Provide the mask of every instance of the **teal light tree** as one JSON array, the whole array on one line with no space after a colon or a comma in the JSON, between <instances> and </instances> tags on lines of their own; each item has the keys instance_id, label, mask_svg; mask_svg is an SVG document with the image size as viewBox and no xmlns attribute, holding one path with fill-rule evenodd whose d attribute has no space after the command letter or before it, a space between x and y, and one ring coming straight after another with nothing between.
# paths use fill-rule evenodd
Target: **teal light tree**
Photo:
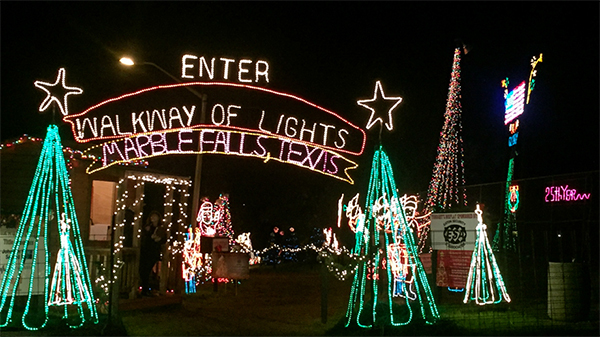
<instances>
[{"instance_id":1,"label":"teal light tree","mask_svg":"<svg viewBox=\"0 0 600 337\"><path fill-rule=\"evenodd\" d=\"M461 49L467 52L466 46L455 48L449 89L444 117L444 124L440 136L440 140L437 151L436 161L434 165L432 178L429 185L425 206L425 213L437 212L460 206L466 206L467 202L465 190L461 187L465 185L464 176L464 162L461 114L462 114L460 76ZM424 248L429 229L428 225L422 227L419 237L419 243L420 251Z\"/></svg>"},{"instance_id":2,"label":"teal light tree","mask_svg":"<svg viewBox=\"0 0 600 337\"><path fill-rule=\"evenodd\" d=\"M364 211L357 205L358 196L352 199L347 209L350 227L355 232L356 241L353 253L359 257L355 271L346 316L346 327L355 324L363 328L369 328L375 326L396 326L408 324L419 313L425 322L431 324L439 320L439 314L422 264L418 256L418 250L415 240L415 234L409 225L399 200L393 172L388 156L380 143L374 154ZM358 104L370 110L371 114L367 127L371 128L376 122L380 122L380 134L384 124L389 131L393 129L392 112L401 101L401 97L385 97L381 84L377 80L373 99L359 100ZM374 118L378 112L372 107L381 99L391 104L387 115L388 123L381 117ZM402 306L395 302L404 302Z\"/></svg>"},{"instance_id":3,"label":"teal light tree","mask_svg":"<svg viewBox=\"0 0 600 337\"><path fill-rule=\"evenodd\" d=\"M477 232L477 236L473 253L466 285L465 295L463 300L464 304L473 301L479 305L494 304L500 303L503 300L510 302L511 300L506 290L505 284L501 274L489 241L486 230L487 226L483 223L482 212L478 204L475 213L477 214L478 224L476 228Z\"/></svg>"},{"instance_id":4,"label":"teal light tree","mask_svg":"<svg viewBox=\"0 0 600 337\"><path fill-rule=\"evenodd\" d=\"M26 329L35 330L45 327L49 320L49 308L55 306L62 312L62 317L72 329L82 326L86 321L98 323L98 317L95 305L81 237L60 137L57 125L49 125L31 187L29 192L0 287L0 328L16 323L18 318ZM66 99L68 95L81 93L81 89L65 86L64 81L65 70L61 68L55 83L35 82L36 86L44 90L48 95L40 107L40 111L44 111L53 101L57 104L63 114L67 114ZM48 240L52 235L53 227L58 229L60 247L56 253L49 252ZM62 93L62 101L50 91ZM60 81L62 88L56 88ZM55 262L53 272L51 261Z\"/></svg>"}]
</instances>

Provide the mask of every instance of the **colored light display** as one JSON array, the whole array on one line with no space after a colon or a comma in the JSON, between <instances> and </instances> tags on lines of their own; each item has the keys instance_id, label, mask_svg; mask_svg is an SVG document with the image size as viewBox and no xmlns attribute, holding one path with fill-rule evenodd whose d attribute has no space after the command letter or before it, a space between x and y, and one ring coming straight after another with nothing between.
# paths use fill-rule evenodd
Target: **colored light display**
<instances>
[{"instance_id":1,"label":"colored light display","mask_svg":"<svg viewBox=\"0 0 600 337\"><path fill-rule=\"evenodd\" d=\"M261 263L261 258L256 253L253 248L251 238L250 239L251 233L249 232L239 234L235 241L235 242L241 246L241 252L245 253L249 253L250 256L249 265L256 265Z\"/></svg>"},{"instance_id":2,"label":"colored light display","mask_svg":"<svg viewBox=\"0 0 600 337\"><path fill-rule=\"evenodd\" d=\"M124 264L121 253L124 247L125 236L122 234L126 226L134 226L141 223L143 216L143 205L145 197L144 189L145 183L161 184L165 186L163 222L166 226L167 232L170 233L165 244L169 258L163 258L170 263L174 263L176 257L183 252L188 220L187 212L189 193L192 183L190 179L183 179L153 174L126 172L126 176L120 180L116 187L120 198L116 200L116 209L114 213L116 217L115 236L116 241L112 248L115 260L112 266L112 272L113 278L102 276L98 277L95 281L105 292L109 292L110 285L114 284L117 280L119 268ZM134 211L134 216L132 222L127 224L123 215L128 208ZM133 190L135 195L131 195L126 187L129 181L134 181ZM177 206L179 216L177 220L173 221L173 211ZM138 240L141 236L141 224L134 235ZM176 192L180 196L179 201L175 204L173 199Z\"/></svg>"},{"instance_id":3,"label":"colored light display","mask_svg":"<svg viewBox=\"0 0 600 337\"><path fill-rule=\"evenodd\" d=\"M427 196L424 206L424 214L448 209L459 206L466 206L467 202L465 191L461 187L465 185L464 174L464 159L462 133L462 124L461 120L462 108L460 100L461 96L461 71L460 67L461 55L461 48L455 48L452 70L444 118L444 124L440 136L440 142L437 149L437 155L433 170L432 178L429 185ZM429 228L426 226L421 229L419 247L422 252Z\"/></svg>"},{"instance_id":4,"label":"colored light display","mask_svg":"<svg viewBox=\"0 0 600 337\"><path fill-rule=\"evenodd\" d=\"M229 198L227 195L221 194L214 204L207 199L203 200L197 216L197 221L201 227L201 234L208 237L219 236L225 236L230 239L230 243L234 243L233 236L234 235L231 223L231 215L229 205Z\"/></svg>"},{"instance_id":5,"label":"colored light display","mask_svg":"<svg viewBox=\"0 0 600 337\"><path fill-rule=\"evenodd\" d=\"M21 313L21 323L26 329L35 330L46 326L49 319L48 310L49 305L64 306L64 317L71 328L81 327L86 321L98 324L98 317L92 293L87 264L67 171L57 125L49 125L34 177L17 231L12 249L0 288L0 327L7 327ZM57 255L52 280L52 288L48 289L51 271L50 260L54 258L48 252L48 230L53 223L57 224L61 247ZM39 260L43 260L44 290L43 305L35 305L32 299L32 288ZM30 285L23 313L15 312L15 293L21 282ZM26 266L31 269L30 279L22 279L23 271ZM25 253L32 249L32 257ZM77 310L68 310L74 306ZM44 249L37 249L41 244ZM45 252L41 257L39 251Z\"/></svg>"},{"instance_id":6,"label":"colored light display","mask_svg":"<svg viewBox=\"0 0 600 337\"><path fill-rule=\"evenodd\" d=\"M431 212L423 209L424 214L420 214L418 210L418 205L420 201L417 195L413 195L409 196L405 195L400 198L399 202L405 213L405 215L409 225L417 235L418 238L419 253L422 253L422 249L425 245L425 241L429 233L431 222Z\"/></svg>"},{"instance_id":7,"label":"colored light display","mask_svg":"<svg viewBox=\"0 0 600 337\"><path fill-rule=\"evenodd\" d=\"M508 138L508 146L511 147L517 144L519 133L517 132L513 134Z\"/></svg>"},{"instance_id":8,"label":"colored light display","mask_svg":"<svg viewBox=\"0 0 600 337\"><path fill-rule=\"evenodd\" d=\"M348 215L350 228L356 233L355 254L364 257L356 266L346 317L346 327L353 322L364 328L386 324L397 326L410 323L414 316L413 311L419 312L426 323L431 324L439 320L439 314L422 264L418 256L418 248L411 228L399 201L392 169L387 155L380 145L373 158L371 173L364 213L357 205L358 195L352 199L346 210ZM392 300L394 295L404 297L406 306L394 306Z\"/></svg>"},{"instance_id":9,"label":"colored light display","mask_svg":"<svg viewBox=\"0 0 600 337\"><path fill-rule=\"evenodd\" d=\"M545 188L545 202L559 202L563 201L568 202L568 201L589 200L591 193L578 193L576 189L570 189L568 185L563 185L561 186L549 186Z\"/></svg>"},{"instance_id":10,"label":"colored light display","mask_svg":"<svg viewBox=\"0 0 600 337\"><path fill-rule=\"evenodd\" d=\"M59 229L60 243L61 248L58 252L51 284L50 297L48 301L49 306L53 305L57 306L71 304L83 303L87 302L91 303L93 300L91 293L91 289L87 287L85 280L83 278L83 272L70 240L70 219L66 219L66 214L61 214L61 217Z\"/></svg>"},{"instance_id":11,"label":"colored light display","mask_svg":"<svg viewBox=\"0 0 600 337\"><path fill-rule=\"evenodd\" d=\"M508 206L510 212L514 213L517 211L519 204L520 200L519 195L519 186L517 185L511 185L509 188L509 196L507 200Z\"/></svg>"},{"instance_id":12,"label":"colored light display","mask_svg":"<svg viewBox=\"0 0 600 337\"><path fill-rule=\"evenodd\" d=\"M495 304L499 303L503 300L507 302L511 301L506 289L505 285L487 236L486 226L483 222L482 212L478 204L476 210L478 220L477 231L477 237L474 250L472 256L471 263L467 280L463 302L475 301L478 305Z\"/></svg>"},{"instance_id":13,"label":"colored light display","mask_svg":"<svg viewBox=\"0 0 600 337\"><path fill-rule=\"evenodd\" d=\"M518 195L511 192L511 189L514 171L514 163L515 159L514 157L509 160L504 206L504 213L503 222L499 223L493 240L493 247L494 251L498 251L502 249L515 252L517 248L517 239L516 235L517 231L516 212L518 205ZM512 190L516 193L516 188ZM510 200L511 198L515 201L514 202Z\"/></svg>"},{"instance_id":14,"label":"colored light display","mask_svg":"<svg viewBox=\"0 0 600 337\"><path fill-rule=\"evenodd\" d=\"M343 153L358 155L362 154L366 140L366 134L363 130L334 112L299 97L293 95L255 86L224 82L189 82L176 84L156 86L108 99L87 109L80 113L65 116L63 120L71 125L74 137L78 142L103 141L151 133L158 133L183 129L222 128L252 132L274 137L277 136L310 143L317 146ZM304 111L303 119L290 115L274 112L268 109L255 107L256 103L241 99L237 103L213 102L206 109L211 124L201 124L201 106L193 102L187 104L176 101L169 101L167 94L175 91L198 86L205 90L227 90L231 92L230 96L255 97L255 101L273 100ZM142 108L138 111L131 112L130 104L141 105L148 96L164 97L162 105ZM221 97L215 94L215 100Z\"/></svg>"},{"instance_id":15,"label":"colored light display","mask_svg":"<svg viewBox=\"0 0 600 337\"><path fill-rule=\"evenodd\" d=\"M63 151L66 156L65 158L67 167L69 170L73 169L73 165L76 160L101 160L101 158L86 154L82 151L73 149L67 146L63 147ZM44 139L29 136L25 134L24 135L15 140L5 142L0 145L0 150L11 148L28 142L43 143ZM124 165L141 166L147 167L149 162L142 160L132 160L134 161L119 163Z\"/></svg>"},{"instance_id":16,"label":"colored light display","mask_svg":"<svg viewBox=\"0 0 600 337\"><path fill-rule=\"evenodd\" d=\"M373 98L369 99L359 100L356 102L361 106L367 108L371 113L369 120L366 126L367 131L369 129L378 122L386 126L387 129L391 131L393 129L392 114L393 110L401 103L402 99L401 97L388 97L384 94L381 83L380 81L376 81L374 93ZM387 111L387 116L376 116L378 112L371 105L376 102L380 102L381 100L394 102ZM383 121L385 117L388 121Z\"/></svg>"},{"instance_id":17,"label":"colored light display","mask_svg":"<svg viewBox=\"0 0 600 337\"><path fill-rule=\"evenodd\" d=\"M544 54L540 53L539 57L533 56L531 60L531 65L532 69L531 69L529 78L527 94L526 104L529 104L530 96L530 95L533 90L535 86L535 78L537 75L537 70L535 69L538 63L543 61L542 59L543 55Z\"/></svg>"},{"instance_id":18,"label":"colored light display","mask_svg":"<svg viewBox=\"0 0 600 337\"><path fill-rule=\"evenodd\" d=\"M153 134L145 134L113 141L89 148L85 153L101 153L100 160L95 160L86 170L89 174L120 163L124 163L134 160L141 160L159 156L181 154L218 154L260 158L266 163L271 160L294 165L353 184L353 180L348 173L359 165L344 157L339 153L304 142L296 141L280 137L236 130L206 129L184 129Z\"/></svg>"},{"instance_id":19,"label":"colored light display","mask_svg":"<svg viewBox=\"0 0 600 337\"><path fill-rule=\"evenodd\" d=\"M519 116L524 113L525 95L525 90L526 82L524 81L517 85L513 90L509 92L505 102L505 119L504 124L507 125L512 121Z\"/></svg>"},{"instance_id":20,"label":"colored light display","mask_svg":"<svg viewBox=\"0 0 600 337\"><path fill-rule=\"evenodd\" d=\"M237 61L237 80L242 83L262 82L269 83L269 65L267 61L261 60L254 61L249 59L242 59L238 60L223 57L219 58L217 63L217 67L220 71L215 72L215 65L216 57L211 58L208 62L205 56L199 56L188 54L182 56L182 68L181 77L185 79L203 78L205 73L207 78L212 80L216 77L225 80L230 80L231 68L236 73L235 64ZM254 71L254 76L251 76L251 71ZM197 71L193 71L197 64ZM196 64L192 60L198 60ZM254 67L249 66L253 63Z\"/></svg>"},{"instance_id":21,"label":"colored light display","mask_svg":"<svg viewBox=\"0 0 600 337\"><path fill-rule=\"evenodd\" d=\"M206 197L202 200L197 217L198 227L188 227L182 251L182 274L185 284L186 293L196 293L196 287L200 282L213 281L212 275L212 260L210 254L207 253L203 254L201 248L201 237L227 237L229 240L228 245L240 244L241 252L246 252L250 254L250 264L255 264L260 262L260 258L252 249L252 244L250 240L250 233L244 233L238 237L238 241L234 239L234 233L231 222L231 215L228 195L222 193L213 205ZM229 279L223 279L218 282L229 282Z\"/></svg>"},{"instance_id":22,"label":"colored light display","mask_svg":"<svg viewBox=\"0 0 600 337\"><path fill-rule=\"evenodd\" d=\"M542 61L542 53L539 58L534 56L531 60L531 70L527 87L527 96L525 100L525 80L516 86L512 91L508 91L509 81L508 77L501 81L501 85L504 90L505 106L505 117L504 124L509 125L508 128L510 135L508 139L509 148L513 148L511 155L507 176L507 182L505 194L504 211L503 221L499 223L493 240L493 247L496 252L502 249L509 251L516 252L517 246L517 237L518 233L517 228L516 214L520 203L518 185L512 184L514 172L514 161L518 154L514 148L517 144L519 133L519 121L518 117L524 113L525 104L529 104L530 95L535 86L535 78L537 74L536 66Z\"/></svg>"},{"instance_id":23,"label":"colored light display","mask_svg":"<svg viewBox=\"0 0 600 337\"><path fill-rule=\"evenodd\" d=\"M53 83L39 81L35 81L34 85L38 88L44 91L47 95L39 107L39 111L42 112L46 110L54 101L64 116L68 115L68 107L67 100L68 96L82 94L83 92L82 88L67 86L65 84L65 76L66 72L64 68L60 68L57 75L56 81ZM60 82L60 87L58 86Z\"/></svg>"}]
</instances>

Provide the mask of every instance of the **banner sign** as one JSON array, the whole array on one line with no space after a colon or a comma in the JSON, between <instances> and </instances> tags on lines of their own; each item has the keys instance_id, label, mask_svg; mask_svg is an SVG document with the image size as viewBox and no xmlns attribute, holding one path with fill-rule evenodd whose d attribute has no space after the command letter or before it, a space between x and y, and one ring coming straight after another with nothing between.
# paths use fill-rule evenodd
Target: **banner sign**
<instances>
[{"instance_id":1,"label":"banner sign","mask_svg":"<svg viewBox=\"0 0 600 337\"><path fill-rule=\"evenodd\" d=\"M475 212L463 212L459 213L431 213L431 231L432 249L437 250L462 250L473 251L475 246L476 234L476 227L478 223L477 217Z\"/></svg>"},{"instance_id":2,"label":"banner sign","mask_svg":"<svg viewBox=\"0 0 600 337\"><path fill-rule=\"evenodd\" d=\"M441 287L464 288L466 284L470 267L470 264L473 252L466 250L439 250L437 253L436 280L436 285Z\"/></svg>"},{"instance_id":3,"label":"banner sign","mask_svg":"<svg viewBox=\"0 0 600 337\"><path fill-rule=\"evenodd\" d=\"M88 148L85 153L97 158L86 171L91 173L118 163L124 163L166 154L187 154L214 153L256 157L266 162L271 159L299 166L352 183L348 171L358 166L344 155L362 155L366 141L365 131L335 113L296 96L261 87L229 82L190 82L170 85L156 86L110 99L95 105L80 113L66 115L63 119L70 124L75 138L78 142L102 141L104 143ZM186 91L191 87L207 95L205 121L201 121L202 100Z\"/></svg>"}]
</instances>

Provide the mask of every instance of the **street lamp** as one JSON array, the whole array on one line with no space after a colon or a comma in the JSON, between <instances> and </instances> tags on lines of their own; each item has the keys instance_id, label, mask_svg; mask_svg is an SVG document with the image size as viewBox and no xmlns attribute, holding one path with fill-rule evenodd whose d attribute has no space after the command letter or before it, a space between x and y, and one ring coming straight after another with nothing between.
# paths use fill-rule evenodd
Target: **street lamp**
<instances>
[{"instance_id":1,"label":"street lamp","mask_svg":"<svg viewBox=\"0 0 600 337\"><path fill-rule=\"evenodd\" d=\"M193 195L192 208L193 206L192 219L193 223L197 226L196 214L198 213L200 197L200 188L202 165L202 155L198 153L196 160L195 176L193 183ZM154 63L145 61L136 63L134 60L128 57L123 57L118 61L122 64L127 66L142 65L150 65L165 74L178 83L183 83L182 81L165 70L161 67ZM205 115L207 98L207 94L201 94L189 86L185 86L183 87L196 96L202 99L200 122L202 125L205 121Z\"/></svg>"}]
</instances>

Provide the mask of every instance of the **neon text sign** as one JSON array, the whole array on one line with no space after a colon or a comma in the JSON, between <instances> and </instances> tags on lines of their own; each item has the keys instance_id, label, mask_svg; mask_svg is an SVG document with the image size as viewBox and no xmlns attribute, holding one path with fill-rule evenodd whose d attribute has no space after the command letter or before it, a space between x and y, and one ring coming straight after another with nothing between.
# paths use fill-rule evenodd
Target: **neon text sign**
<instances>
[{"instance_id":1,"label":"neon text sign","mask_svg":"<svg viewBox=\"0 0 600 337\"><path fill-rule=\"evenodd\" d=\"M62 118L70 124L75 138L78 142L102 141L106 143L91 147L85 152L97 158L86 171L91 173L112 165L167 154L186 154L217 153L261 158L265 163L271 159L299 166L352 183L347 171L357 167L356 163L345 158L344 154L361 155L366 141L366 132L335 113L296 96L264 88L235 83L217 82L190 82L148 88L106 100L87 109L80 113L68 115ZM201 118L202 104L197 97L190 97L185 87L199 88L207 94L206 109L206 123Z\"/></svg>"},{"instance_id":2,"label":"neon text sign","mask_svg":"<svg viewBox=\"0 0 600 337\"><path fill-rule=\"evenodd\" d=\"M577 193L576 189L569 189L568 185L561 186L549 186L545 188L545 194L546 192L545 201L546 202L574 201L582 200L586 200L590 198L591 193Z\"/></svg>"},{"instance_id":3,"label":"neon text sign","mask_svg":"<svg viewBox=\"0 0 600 337\"><path fill-rule=\"evenodd\" d=\"M197 78L204 79L206 77L211 80L215 79L215 74L217 79L222 80L230 80L230 75L232 71L237 74L237 80L241 83L249 83L258 82L269 83L269 78L268 76L269 66L268 62L261 60L254 61L249 59L243 59L239 60L222 57L216 60L215 56L208 61L204 56L198 56L186 54L182 58L181 62L182 64L181 77L191 79ZM215 68L215 61L217 61L217 65Z\"/></svg>"}]
</instances>

